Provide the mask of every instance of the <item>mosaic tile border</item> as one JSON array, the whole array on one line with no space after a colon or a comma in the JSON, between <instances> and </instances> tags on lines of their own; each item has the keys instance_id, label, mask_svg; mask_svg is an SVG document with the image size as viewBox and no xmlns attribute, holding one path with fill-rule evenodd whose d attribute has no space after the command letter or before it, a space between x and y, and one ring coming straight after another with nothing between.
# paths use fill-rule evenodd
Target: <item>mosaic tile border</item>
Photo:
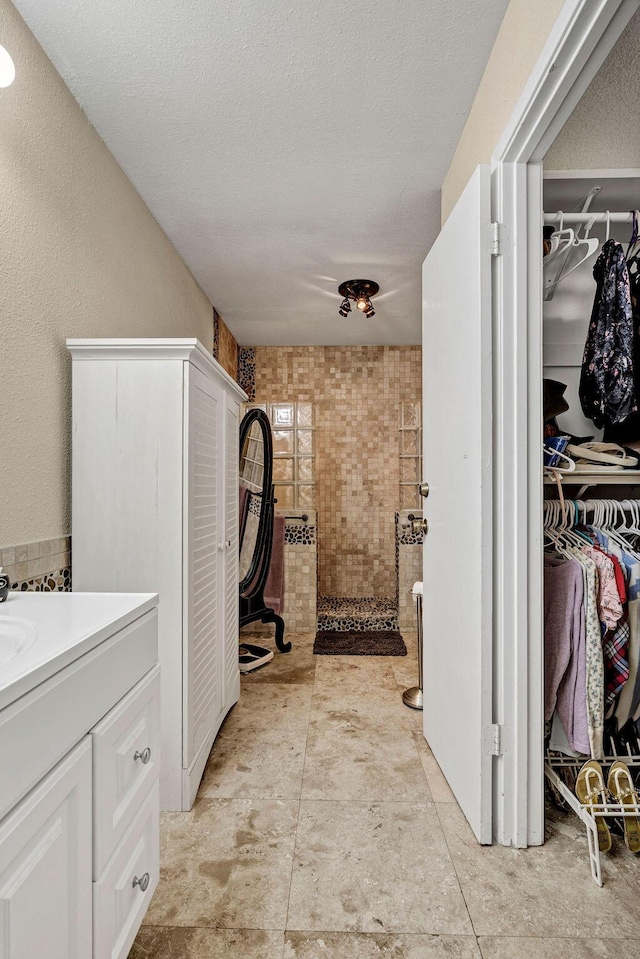
<instances>
[{"instance_id":1,"label":"mosaic tile border","mask_svg":"<svg viewBox=\"0 0 640 959\"><path fill-rule=\"evenodd\" d=\"M247 347L239 346L238 351L238 372L237 381L239 386L244 390L248 397L248 402L254 402L256 398L256 351L254 347Z\"/></svg>"},{"instance_id":2,"label":"mosaic tile border","mask_svg":"<svg viewBox=\"0 0 640 959\"><path fill-rule=\"evenodd\" d=\"M317 527L313 525L285 521L285 545L315 545L317 541Z\"/></svg>"},{"instance_id":3,"label":"mosaic tile border","mask_svg":"<svg viewBox=\"0 0 640 959\"><path fill-rule=\"evenodd\" d=\"M12 591L42 591L46 592L63 591L71 591L71 569L69 567L26 581L12 583L11 588Z\"/></svg>"},{"instance_id":4,"label":"mosaic tile border","mask_svg":"<svg viewBox=\"0 0 640 959\"><path fill-rule=\"evenodd\" d=\"M214 306L213 309L213 356L216 361L219 361L220 347L220 317Z\"/></svg>"},{"instance_id":5,"label":"mosaic tile border","mask_svg":"<svg viewBox=\"0 0 640 959\"><path fill-rule=\"evenodd\" d=\"M396 540L398 545L422 545L425 536L422 532L418 533L413 533L411 529L411 525L406 516L410 513L416 518L422 518L422 511L418 509L405 511L406 515L397 512L395 513L396 531Z\"/></svg>"},{"instance_id":6,"label":"mosaic tile border","mask_svg":"<svg viewBox=\"0 0 640 959\"><path fill-rule=\"evenodd\" d=\"M13 589L34 589L48 578L57 580L63 571L71 568L71 540L68 535L4 548L0 552L0 564L9 578Z\"/></svg>"}]
</instances>

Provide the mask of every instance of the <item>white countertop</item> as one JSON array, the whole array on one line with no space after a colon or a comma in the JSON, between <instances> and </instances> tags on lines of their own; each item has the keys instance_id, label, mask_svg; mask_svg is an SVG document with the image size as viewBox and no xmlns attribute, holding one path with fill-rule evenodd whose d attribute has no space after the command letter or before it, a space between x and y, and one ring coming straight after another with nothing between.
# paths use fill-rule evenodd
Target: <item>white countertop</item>
<instances>
[{"instance_id":1,"label":"white countertop","mask_svg":"<svg viewBox=\"0 0 640 959\"><path fill-rule=\"evenodd\" d=\"M158 595L150 593L131 593L27 592L10 591L7 602L0 604L0 637L2 637L2 620L17 620L35 627L36 636L20 654L0 667L0 710L65 667L158 604Z\"/></svg>"}]
</instances>

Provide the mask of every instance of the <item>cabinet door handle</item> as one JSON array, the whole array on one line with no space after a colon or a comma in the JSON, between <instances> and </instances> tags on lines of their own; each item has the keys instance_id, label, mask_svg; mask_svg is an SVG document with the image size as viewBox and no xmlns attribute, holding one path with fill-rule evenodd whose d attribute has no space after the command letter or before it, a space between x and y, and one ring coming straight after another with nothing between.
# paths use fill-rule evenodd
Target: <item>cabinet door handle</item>
<instances>
[{"instance_id":1,"label":"cabinet door handle","mask_svg":"<svg viewBox=\"0 0 640 959\"><path fill-rule=\"evenodd\" d=\"M229 548L230 548L232 544L232 540L230 539L229 538L226 542L226 547Z\"/></svg>"},{"instance_id":2,"label":"cabinet door handle","mask_svg":"<svg viewBox=\"0 0 640 959\"><path fill-rule=\"evenodd\" d=\"M146 765L150 761L151 755L151 750L148 746L141 751L136 751L134 754L134 761L140 759L142 763Z\"/></svg>"},{"instance_id":3,"label":"cabinet door handle","mask_svg":"<svg viewBox=\"0 0 640 959\"><path fill-rule=\"evenodd\" d=\"M132 884L133 889L138 885L140 889L144 894L149 886L150 877L148 872L145 872L140 878L134 877Z\"/></svg>"}]
</instances>

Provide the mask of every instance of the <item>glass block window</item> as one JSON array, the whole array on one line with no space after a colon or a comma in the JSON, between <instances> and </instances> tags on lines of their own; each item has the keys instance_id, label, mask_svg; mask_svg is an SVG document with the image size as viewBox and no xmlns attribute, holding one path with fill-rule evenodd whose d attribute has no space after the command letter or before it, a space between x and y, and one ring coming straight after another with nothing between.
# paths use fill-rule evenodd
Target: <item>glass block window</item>
<instances>
[{"instance_id":1,"label":"glass block window","mask_svg":"<svg viewBox=\"0 0 640 959\"><path fill-rule=\"evenodd\" d=\"M264 410L271 419L274 455L273 480L275 488L276 510L315 508L315 448L313 407L311 403L291 402L280 403L246 404L246 409L257 408Z\"/></svg>"},{"instance_id":2,"label":"glass block window","mask_svg":"<svg viewBox=\"0 0 640 959\"><path fill-rule=\"evenodd\" d=\"M422 478L422 444L421 403L402 403L400 410L399 437L400 475L400 508L421 507L421 502L418 488Z\"/></svg>"}]
</instances>

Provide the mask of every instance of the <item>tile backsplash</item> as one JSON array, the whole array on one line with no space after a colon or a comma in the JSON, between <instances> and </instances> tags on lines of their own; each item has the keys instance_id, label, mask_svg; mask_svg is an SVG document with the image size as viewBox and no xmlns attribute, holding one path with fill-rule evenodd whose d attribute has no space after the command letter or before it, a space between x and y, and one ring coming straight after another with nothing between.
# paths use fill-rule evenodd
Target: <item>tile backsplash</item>
<instances>
[{"instance_id":1,"label":"tile backsplash","mask_svg":"<svg viewBox=\"0 0 640 959\"><path fill-rule=\"evenodd\" d=\"M71 544L69 535L4 548L0 549L1 565L11 580L11 589L35 591L65 591L71 589Z\"/></svg>"}]
</instances>

